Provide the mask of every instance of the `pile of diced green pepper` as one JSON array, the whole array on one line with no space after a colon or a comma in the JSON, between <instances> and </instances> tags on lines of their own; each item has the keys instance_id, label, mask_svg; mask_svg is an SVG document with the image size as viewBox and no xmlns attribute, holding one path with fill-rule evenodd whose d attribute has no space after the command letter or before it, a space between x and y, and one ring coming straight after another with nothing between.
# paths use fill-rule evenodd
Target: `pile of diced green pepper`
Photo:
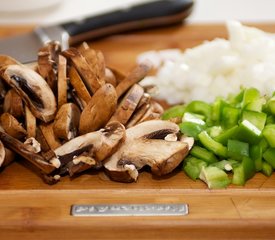
<instances>
[{"instance_id":1,"label":"pile of diced green pepper","mask_svg":"<svg viewBox=\"0 0 275 240\"><path fill-rule=\"evenodd\" d=\"M275 93L271 96L261 96L260 92L254 88L242 89L237 95L231 95L226 98L218 98L211 104L201 101L193 101L187 104L175 106L169 109L163 114L162 118L166 120L176 118L181 119L179 126L182 133L188 136L194 137L195 143L189 154L183 164L183 169L188 176L194 180L199 179L203 180L207 184L209 188L225 188L231 183L237 185L244 185L248 179L252 178L256 172L262 172L265 176L270 176L275 168Z\"/></svg>"}]
</instances>

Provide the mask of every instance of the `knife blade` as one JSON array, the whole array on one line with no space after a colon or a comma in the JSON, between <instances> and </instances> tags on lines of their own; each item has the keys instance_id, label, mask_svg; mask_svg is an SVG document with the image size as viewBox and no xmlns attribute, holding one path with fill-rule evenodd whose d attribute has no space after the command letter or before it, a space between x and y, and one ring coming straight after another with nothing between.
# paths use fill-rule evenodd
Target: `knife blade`
<instances>
[{"instance_id":1,"label":"knife blade","mask_svg":"<svg viewBox=\"0 0 275 240\"><path fill-rule=\"evenodd\" d=\"M8 55L23 63L29 63L37 60L37 52L40 47L49 41L54 40L59 41L63 50L67 49L69 46L74 45L80 42L107 36L113 34L121 33L134 30L163 26L179 23L189 16L192 10L194 4L193 0L160 0L147 3L136 5L106 13L86 18L80 21L74 21L52 26L42 27L35 28L33 32L13 37L0 39L0 55Z\"/></svg>"}]
</instances>

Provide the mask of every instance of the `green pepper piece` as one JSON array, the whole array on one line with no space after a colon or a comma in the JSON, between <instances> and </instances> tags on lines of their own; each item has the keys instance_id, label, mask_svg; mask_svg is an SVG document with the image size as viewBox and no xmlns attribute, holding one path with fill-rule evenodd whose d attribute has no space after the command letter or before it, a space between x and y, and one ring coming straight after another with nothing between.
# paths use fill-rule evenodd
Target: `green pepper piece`
<instances>
[{"instance_id":1,"label":"green pepper piece","mask_svg":"<svg viewBox=\"0 0 275 240\"><path fill-rule=\"evenodd\" d=\"M238 107L240 107L243 100L244 93L244 89L242 89L239 93L235 95L230 95L229 93L227 100L231 106Z\"/></svg>"},{"instance_id":2,"label":"green pepper piece","mask_svg":"<svg viewBox=\"0 0 275 240\"><path fill-rule=\"evenodd\" d=\"M202 145L210 151L219 156L222 157L226 158L227 156L227 148L221 144L222 143L217 142L210 137L206 131L202 131L198 136L199 139Z\"/></svg>"},{"instance_id":3,"label":"green pepper piece","mask_svg":"<svg viewBox=\"0 0 275 240\"><path fill-rule=\"evenodd\" d=\"M249 88L244 90L243 100L241 106L242 104L242 108L243 108L248 104L252 102L253 102L261 97L260 94L260 92L255 88Z\"/></svg>"},{"instance_id":4,"label":"green pepper piece","mask_svg":"<svg viewBox=\"0 0 275 240\"><path fill-rule=\"evenodd\" d=\"M206 167L207 165L208 164L204 161L200 159L194 157L188 156L184 161L183 169L186 174L192 179L194 180L198 179L201 171L202 167Z\"/></svg>"},{"instance_id":5,"label":"green pepper piece","mask_svg":"<svg viewBox=\"0 0 275 240\"><path fill-rule=\"evenodd\" d=\"M205 116L203 115L193 113L189 112L185 112L182 118L182 122L193 122L197 124L204 125L205 125Z\"/></svg>"},{"instance_id":6,"label":"green pepper piece","mask_svg":"<svg viewBox=\"0 0 275 240\"><path fill-rule=\"evenodd\" d=\"M268 163L274 168L275 168L275 148L268 148L263 154L263 156L264 160Z\"/></svg>"},{"instance_id":7,"label":"green pepper piece","mask_svg":"<svg viewBox=\"0 0 275 240\"><path fill-rule=\"evenodd\" d=\"M233 176L232 183L236 185L244 185L246 181L254 176L256 171L255 170L255 166L254 162L251 158L247 157L243 157L243 159L240 165L234 168L233 169Z\"/></svg>"},{"instance_id":8,"label":"green pepper piece","mask_svg":"<svg viewBox=\"0 0 275 240\"><path fill-rule=\"evenodd\" d=\"M223 131L223 130L221 126L213 126L211 127L210 127L206 129L208 133L210 136L210 137L214 138L220 135Z\"/></svg>"},{"instance_id":9,"label":"green pepper piece","mask_svg":"<svg viewBox=\"0 0 275 240\"><path fill-rule=\"evenodd\" d=\"M162 115L162 119L164 120L168 120L172 118L176 118L177 117L182 118L183 115L185 111L185 105L178 105L174 106L166 110Z\"/></svg>"},{"instance_id":10,"label":"green pepper piece","mask_svg":"<svg viewBox=\"0 0 275 240\"><path fill-rule=\"evenodd\" d=\"M270 125L266 125L265 128L264 128L262 133L264 137L270 146L274 148L275 146L275 124L268 124Z\"/></svg>"},{"instance_id":11,"label":"green pepper piece","mask_svg":"<svg viewBox=\"0 0 275 240\"><path fill-rule=\"evenodd\" d=\"M180 129L181 133L182 133L188 136L192 137L197 140L198 138L198 134L204 130L206 126L198 124L191 122L183 122L179 124Z\"/></svg>"},{"instance_id":12,"label":"green pepper piece","mask_svg":"<svg viewBox=\"0 0 275 240\"><path fill-rule=\"evenodd\" d=\"M246 156L249 157L249 145L248 143L236 140L228 140L227 148L228 152L228 157L230 157L237 160L241 161L245 155Z\"/></svg>"},{"instance_id":13,"label":"green pepper piece","mask_svg":"<svg viewBox=\"0 0 275 240\"><path fill-rule=\"evenodd\" d=\"M266 139L264 138L262 138L259 144L261 146L262 150L262 152L265 152L269 147L269 145Z\"/></svg>"},{"instance_id":14,"label":"green pepper piece","mask_svg":"<svg viewBox=\"0 0 275 240\"><path fill-rule=\"evenodd\" d=\"M260 112L262 112L263 108L263 107L266 103L266 99L263 97L261 97L249 103L245 106L245 109L248 110Z\"/></svg>"},{"instance_id":15,"label":"green pepper piece","mask_svg":"<svg viewBox=\"0 0 275 240\"><path fill-rule=\"evenodd\" d=\"M262 147L259 143L259 145L252 145L250 146L250 150L249 154L252 160L254 161L255 165L255 169L257 172L261 171L263 166L262 155Z\"/></svg>"},{"instance_id":16,"label":"green pepper piece","mask_svg":"<svg viewBox=\"0 0 275 240\"><path fill-rule=\"evenodd\" d=\"M262 138L261 130L260 130L253 124L249 121L247 120L243 120L239 125L237 130L236 131L235 139L242 141L247 142L250 144L255 144L259 143Z\"/></svg>"},{"instance_id":17,"label":"green pepper piece","mask_svg":"<svg viewBox=\"0 0 275 240\"><path fill-rule=\"evenodd\" d=\"M263 130L266 122L267 116L268 115L262 112L258 112L254 111L244 110L242 114L242 121L246 120L250 122L254 125L261 131Z\"/></svg>"},{"instance_id":18,"label":"green pepper piece","mask_svg":"<svg viewBox=\"0 0 275 240\"><path fill-rule=\"evenodd\" d=\"M212 162L209 166L217 167L222 170L227 171L232 171L233 167L234 166L238 163L239 163L238 161L234 160L223 160L213 163Z\"/></svg>"},{"instance_id":19,"label":"green pepper piece","mask_svg":"<svg viewBox=\"0 0 275 240\"><path fill-rule=\"evenodd\" d=\"M237 125L231 128L226 130L216 137L215 136L214 140L224 145L226 145L229 139L234 139L237 133L238 127Z\"/></svg>"},{"instance_id":20,"label":"green pepper piece","mask_svg":"<svg viewBox=\"0 0 275 240\"><path fill-rule=\"evenodd\" d=\"M268 163L264 161L263 160L262 170L261 170L263 174L269 177L272 175L273 170L272 166Z\"/></svg>"},{"instance_id":21,"label":"green pepper piece","mask_svg":"<svg viewBox=\"0 0 275 240\"><path fill-rule=\"evenodd\" d=\"M212 110L211 119L217 124L221 123L220 122L221 112L222 106L221 108L223 100L219 98L218 98L213 102L212 106Z\"/></svg>"},{"instance_id":22,"label":"green pepper piece","mask_svg":"<svg viewBox=\"0 0 275 240\"><path fill-rule=\"evenodd\" d=\"M190 102L186 107L186 112L190 112L203 115L208 119L211 117L211 109L212 111L210 104L207 103L202 101L197 100Z\"/></svg>"},{"instance_id":23,"label":"green pepper piece","mask_svg":"<svg viewBox=\"0 0 275 240\"><path fill-rule=\"evenodd\" d=\"M267 111L274 115L275 115L275 96L273 96L267 101L266 105Z\"/></svg>"},{"instance_id":24,"label":"green pepper piece","mask_svg":"<svg viewBox=\"0 0 275 240\"><path fill-rule=\"evenodd\" d=\"M223 128L227 129L232 127L236 125L237 125L239 119L240 111L239 109L229 106L224 106L222 110L221 123L223 127Z\"/></svg>"},{"instance_id":25,"label":"green pepper piece","mask_svg":"<svg viewBox=\"0 0 275 240\"><path fill-rule=\"evenodd\" d=\"M193 156L203 160L208 163L210 163L217 162L218 160L214 154L206 149L198 146L195 146L191 149L190 154Z\"/></svg>"},{"instance_id":26,"label":"green pepper piece","mask_svg":"<svg viewBox=\"0 0 275 240\"><path fill-rule=\"evenodd\" d=\"M269 115L268 117L267 115L266 124L266 125L273 124L275 123L275 120L273 115Z\"/></svg>"},{"instance_id":27,"label":"green pepper piece","mask_svg":"<svg viewBox=\"0 0 275 240\"><path fill-rule=\"evenodd\" d=\"M201 172L199 178L207 184L209 189L213 189L226 188L230 183L231 182L227 174L222 170L217 167L209 166L207 167L202 167Z\"/></svg>"}]
</instances>

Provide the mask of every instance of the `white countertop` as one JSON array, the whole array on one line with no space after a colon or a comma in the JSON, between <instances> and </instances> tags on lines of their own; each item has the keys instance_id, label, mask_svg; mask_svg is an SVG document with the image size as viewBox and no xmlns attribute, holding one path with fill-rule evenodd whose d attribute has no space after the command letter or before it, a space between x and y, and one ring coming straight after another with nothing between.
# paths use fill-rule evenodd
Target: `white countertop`
<instances>
[{"instance_id":1,"label":"white countertop","mask_svg":"<svg viewBox=\"0 0 275 240\"><path fill-rule=\"evenodd\" d=\"M104 12L130 4L149 1L151 0L64 0L54 6L42 9L31 10L27 11L22 9L27 7L28 0L0 0L0 4L5 2L6 6L10 2L12 2L14 11L3 12L3 4L0 10L0 25L15 24L31 24L50 25L58 22L62 22L75 19L80 19L86 16L98 14ZM275 0L195 0L195 5L194 10L188 21L192 23L223 23L227 20L238 20L244 22L275 22L275 13L274 15L275 4ZM17 5L13 3L17 1ZM17 10L21 8L21 12Z\"/></svg>"}]
</instances>

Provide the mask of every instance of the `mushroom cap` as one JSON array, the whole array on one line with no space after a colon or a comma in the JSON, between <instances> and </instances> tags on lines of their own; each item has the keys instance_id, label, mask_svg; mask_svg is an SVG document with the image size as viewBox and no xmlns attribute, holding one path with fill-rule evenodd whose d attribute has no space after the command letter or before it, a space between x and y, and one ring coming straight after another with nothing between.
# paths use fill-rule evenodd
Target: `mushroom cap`
<instances>
[{"instance_id":1,"label":"mushroom cap","mask_svg":"<svg viewBox=\"0 0 275 240\"><path fill-rule=\"evenodd\" d=\"M3 144L1 140L0 143L0 168L3 164L5 159L6 154L5 153L5 149Z\"/></svg>"},{"instance_id":2,"label":"mushroom cap","mask_svg":"<svg viewBox=\"0 0 275 240\"><path fill-rule=\"evenodd\" d=\"M165 140L165 137L170 134L176 134L179 132L179 128L177 124L168 121L158 120L150 120L152 121L143 122L126 130L126 138L125 142L121 144L118 150L111 156L104 161L104 166L108 175L115 181L128 182L136 181L139 169L146 165L150 166L153 174L158 175L163 175L168 173L175 169L188 153L189 149L188 143L174 139L177 141L171 141Z\"/></svg>"},{"instance_id":3,"label":"mushroom cap","mask_svg":"<svg viewBox=\"0 0 275 240\"><path fill-rule=\"evenodd\" d=\"M45 122L49 122L54 118L56 110L56 102L55 97L52 91L46 81L37 73L33 70L21 65L10 65L6 67L6 68L3 74L3 78L9 85L15 89L17 93L21 96L23 100L28 106L33 114L38 118Z\"/></svg>"}]
</instances>

